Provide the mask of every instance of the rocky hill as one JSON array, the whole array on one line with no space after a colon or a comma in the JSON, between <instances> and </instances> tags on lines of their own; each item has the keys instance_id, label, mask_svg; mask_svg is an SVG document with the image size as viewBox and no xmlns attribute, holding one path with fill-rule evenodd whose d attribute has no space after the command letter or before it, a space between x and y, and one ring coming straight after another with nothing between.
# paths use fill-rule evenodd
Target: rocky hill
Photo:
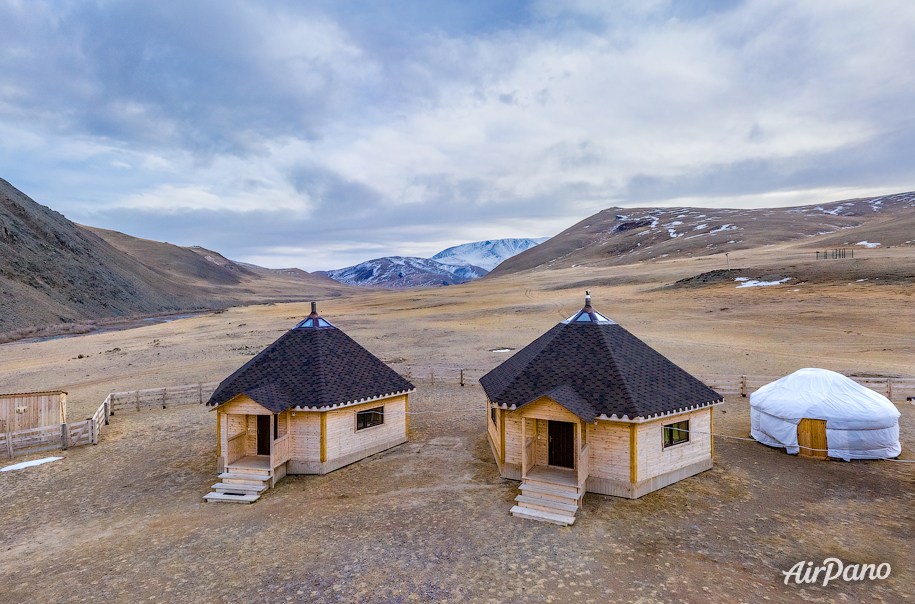
<instances>
[{"instance_id":1,"label":"rocky hill","mask_svg":"<svg viewBox=\"0 0 915 604\"><path fill-rule=\"evenodd\" d=\"M798 207L753 209L673 208L608 208L574 225L551 239L500 264L489 274L496 276L534 269L619 265L654 259L708 255L789 241L809 241L810 246L884 245L911 245L915 240L915 191L883 196L855 199Z\"/></svg>"},{"instance_id":2,"label":"rocky hill","mask_svg":"<svg viewBox=\"0 0 915 604\"><path fill-rule=\"evenodd\" d=\"M232 262L213 252L140 239L112 231L80 226L54 211L37 203L4 180L0 179L0 334L54 324L73 324L93 320L223 307L233 304L296 299L333 295L344 287L320 275L292 276L268 269L255 270Z\"/></svg>"}]
</instances>

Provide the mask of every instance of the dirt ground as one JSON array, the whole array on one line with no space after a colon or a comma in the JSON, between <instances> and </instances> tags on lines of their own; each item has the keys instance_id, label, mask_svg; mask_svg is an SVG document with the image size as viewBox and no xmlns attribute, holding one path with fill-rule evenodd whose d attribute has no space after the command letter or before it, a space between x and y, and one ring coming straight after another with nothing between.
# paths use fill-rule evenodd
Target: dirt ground
<instances>
[{"instance_id":1,"label":"dirt ground","mask_svg":"<svg viewBox=\"0 0 915 604\"><path fill-rule=\"evenodd\" d=\"M328 475L288 477L253 506L205 504L201 498L215 481L215 428L212 414L197 406L115 415L98 445L68 450L61 461L0 475L0 602L140 601L493 602L601 602L914 601L915 465L889 462L823 462L793 457L755 443L717 438L713 469L634 501L588 494L575 525L566 529L513 518L508 514L518 484L500 479L486 442L484 398L478 385L456 386L456 368L467 367L474 377L508 357L490 349L522 347L581 306L583 283L593 283L596 308L696 374L784 374L806 365L878 375L913 375L915 309L910 285L840 280L739 290L727 282L690 290L665 288L666 284L719 267L720 259L707 258L602 269L572 268L434 290L367 293L320 303L324 315L398 369L413 371L418 390L411 402L410 442ZM68 390L71 420L90 415L109 391L221 380L307 313L306 303L249 307L125 331L0 346L0 392L61 388ZM813 586L784 585L782 572L801 560L819 563L829 556L851 563L891 563L888 580ZM718 408L715 425L720 434L746 437L749 427L747 400L737 398ZM903 458L915 459L915 406L900 402ZM881 250L868 257L887 265L913 261L912 251ZM771 253L783 267L808 253L782 248ZM424 373L437 367L434 387ZM749 267L757 256L735 259Z\"/></svg>"},{"instance_id":2,"label":"dirt ground","mask_svg":"<svg viewBox=\"0 0 915 604\"><path fill-rule=\"evenodd\" d=\"M0 475L4 510L0 520L0 599L4 602L135 601L498 602L604 602L913 601L912 549L915 503L911 466L886 462L821 462L789 456L755 443L717 439L715 469L634 501L588 494L575 526L563 528L513 518L508 514L518 483L500 479L484 436L485 415L480 387L421 383L412 408L410 442L328 475L288 477L253 506L207 504L201 499L215 480L213 415L197 406L115 416L100 445L68 450L63 461ZM803 559L818 562L831 555L848 563L890 562L894 573L885 581L817 586L784 586L782 572ZM718 409L716 428L724 434L746 435L749 405L741 398ZM455 413L421 413L451 408ZM907 426L915 414L906 408Z\"/></svg>"}]
</instances>

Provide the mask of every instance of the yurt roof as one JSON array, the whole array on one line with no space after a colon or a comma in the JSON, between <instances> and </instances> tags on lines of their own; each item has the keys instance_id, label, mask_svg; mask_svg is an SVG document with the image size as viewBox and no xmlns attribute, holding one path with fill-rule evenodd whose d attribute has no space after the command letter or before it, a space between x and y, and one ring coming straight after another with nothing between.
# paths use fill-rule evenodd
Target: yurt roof
<instances>
[{"instance_id":1,"label":"yurt roof","mask_svg":"<svg viewBox=\"0 0 915 604\"><path fill-rule=\"evenodd\" d=\"M750 395L751 406L769 415L783 419L796 420L804 418L826 420L830 422L830 427L845 429L871 429L891 426L898 422L900 414L895 405L884 396L837 372L818 368L804 368L763 386Z\"/></svg>"},{"instance_id":2,"label":"yurt roof","mask_svg":"<svg viewBox=\"0 0 915 604\"><path fill-rule=\"evenodd\" d=\"M584 307L569 319L558 324L481 378L480 382L490 401L506 408L518 408L545 396L550 398L584 420L651 418L707 406L722 400L722 396L682 369L615 322L592 308L589 292Z\"/></svg>"},{"instance_id":3,"label":"yurt roof","mask_svg":"<svg viewBox=\"0 0 915 604\"><path fill-rule=\"evenodd\" d=\"M291 408L314 409L332 407L414 391L414 386L383 362L317 313L314 303L311 314L223 381L217 388L207 404L212 405L223 404L243 393L275 414Z\"/></svg>"}]
</instances>

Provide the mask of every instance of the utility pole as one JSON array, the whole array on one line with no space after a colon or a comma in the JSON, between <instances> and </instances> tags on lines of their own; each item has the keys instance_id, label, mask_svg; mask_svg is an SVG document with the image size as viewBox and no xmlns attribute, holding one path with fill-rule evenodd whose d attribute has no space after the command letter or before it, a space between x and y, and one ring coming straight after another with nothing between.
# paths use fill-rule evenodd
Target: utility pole
<instances>
[{"instance_id":1,"label":"utility pole","mask_svg":"<svg viewBox=\"0 0 915 604\"><path fill-rule=\"evenodd\" d=\"M727 265L727 270L730 271L729 257L729 253L727 252L725 253Z\"/></svg>"}]
</instances>

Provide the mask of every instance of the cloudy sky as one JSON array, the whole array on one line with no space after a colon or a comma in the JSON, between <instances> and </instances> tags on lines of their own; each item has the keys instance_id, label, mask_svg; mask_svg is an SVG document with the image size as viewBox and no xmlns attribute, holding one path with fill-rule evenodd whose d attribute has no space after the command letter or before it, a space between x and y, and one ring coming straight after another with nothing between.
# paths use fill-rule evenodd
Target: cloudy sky
<instances>
[{"instance_id":1,"label":"cloudy sky","mask_svg":"<svg viewBox=\"0 0 915 604\"><path fill-rule=\"evenodd\" d=\"M665 205L743 206L790 205L915 189L915 2L893 1L579 1L249 2L226 0L168 2L0 0L0 177L75 221L184 245L201 244L237 259L274 267L335 268L382 255L429 255L449 245L486 238L551 235L608 206Z\"/></svg>"}]
</instances>

